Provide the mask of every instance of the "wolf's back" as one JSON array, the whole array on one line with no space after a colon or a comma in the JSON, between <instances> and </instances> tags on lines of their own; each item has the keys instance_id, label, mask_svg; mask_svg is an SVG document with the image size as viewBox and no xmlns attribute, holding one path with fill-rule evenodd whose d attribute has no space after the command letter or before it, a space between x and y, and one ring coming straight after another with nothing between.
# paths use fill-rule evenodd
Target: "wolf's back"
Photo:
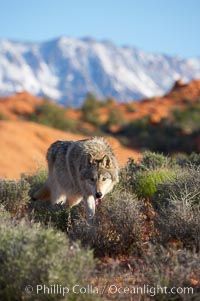
<instances>
[{"instance_id":1,"label":"wolf's back","mask_svg":"<svg viewBox=\"0 0 200 301\"><path fill-rule=\"evenodd\" d=\"M117 160L114 154L112 149L107 141L102 137L93 137L93 138L74 141L57 141L52 144L49 148L47 152L47 158L49 170L50 172L54 165L56 169L60 174L60 170L64 172L68 172L69 178L73 179L78 169L79 170L88 167L88 158L92 155L93 160L98 162L103 161L102 159L108 155L110 164L109 171L112 172L114 179L118 180L118 172L119 168Z\"/></svg>"},{"instance_id":2,"label":"wolf's back","mask_svg":"<svg viewBox=\"0 0 200 301\"><path fill-rule=\"evenodd\" d=\"M64 158L67 152L69 147L73 142L74 141L56 141L50 146L47 152L47 161L50 168L56 161L59 157L59 161L62 158Z\"/></svg>"}]
</instances>

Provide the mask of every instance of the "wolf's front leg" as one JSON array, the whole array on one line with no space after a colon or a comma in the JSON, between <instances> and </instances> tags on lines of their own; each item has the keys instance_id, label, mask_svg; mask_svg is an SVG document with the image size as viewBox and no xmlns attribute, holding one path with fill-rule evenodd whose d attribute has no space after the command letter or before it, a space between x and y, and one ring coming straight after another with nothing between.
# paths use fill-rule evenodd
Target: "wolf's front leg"
<instances>
[{"instance_id":1,"label":"wolf's front leg","mask_svg":"<svg viewBox=\"0 0 200 301\"><path fill-rule=\"evenodd\" d=\"M92 225L94 221L95 209L95 199L94 197L90 195L91 196L86 196L84 197L84 201L86 209L87 224Z\"/></svg>"}]
</instances>

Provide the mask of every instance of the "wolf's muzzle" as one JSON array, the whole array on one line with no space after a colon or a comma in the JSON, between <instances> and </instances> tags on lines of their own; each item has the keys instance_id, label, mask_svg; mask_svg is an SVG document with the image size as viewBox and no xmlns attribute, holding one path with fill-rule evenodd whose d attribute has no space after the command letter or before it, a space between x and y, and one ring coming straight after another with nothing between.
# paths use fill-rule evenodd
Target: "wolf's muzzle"
<instances>
[{"instance_id":1,"label":"wolf's muzzle","mask_svg":"<svg viewBox=\"0 0 200 301\"><path fill-rule=\"evenodd\" d=\"M103 194L100 192L96 192L96 196L95 194L96 198L95 203L97 206L101 204L102 200L102 198Z\"/></svg>"}]
</instances>

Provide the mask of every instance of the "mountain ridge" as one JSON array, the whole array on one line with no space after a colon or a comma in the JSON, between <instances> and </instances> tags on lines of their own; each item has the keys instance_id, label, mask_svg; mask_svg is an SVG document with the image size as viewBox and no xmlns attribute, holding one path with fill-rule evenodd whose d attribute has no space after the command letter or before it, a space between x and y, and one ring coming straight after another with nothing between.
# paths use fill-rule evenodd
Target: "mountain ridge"
<instances>
[{"instance_id":1,"label":"mountain ridge","mask_svg":"<svg viewBox=\"0 0 200 301\"><path fill-rule=\"evenodd\" d=\"M87 37L80 39L71 38L66 36L61 37L43 42L23 42L8 40L4 39L0 40L0 83L1 87L0 92L2 96L17 92L26 91L32 94L53 99L57 102L74 106L80 106L88 92L94 93L98 98L113 97L122 102L133 100L140 100L147 97L158 96L165 94L171 87L175 80L182 78L186 82L195 79L200 78L200 58L194 58L186 59L165 55L148 53L138 48L131 46L117 46L112 42L106 40L100 41Z\"/></svg>"}]
</instances>

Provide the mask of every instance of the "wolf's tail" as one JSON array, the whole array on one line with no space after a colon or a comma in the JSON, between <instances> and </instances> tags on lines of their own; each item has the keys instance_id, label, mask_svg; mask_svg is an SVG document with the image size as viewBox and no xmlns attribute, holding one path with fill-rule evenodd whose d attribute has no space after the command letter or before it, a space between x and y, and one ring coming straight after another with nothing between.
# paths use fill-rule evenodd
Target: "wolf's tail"
<instances>
[{"instance_id":1,"label":"wolf's tail","mask_svg":"<svg viewBox=\"0 0 200 301\"><path fill-rule=\"evenodd\" d=\"M36 200L50 200L50 190L46 182L40 189L33 194L33 199Z\"/></svg>"}]
</instances>

